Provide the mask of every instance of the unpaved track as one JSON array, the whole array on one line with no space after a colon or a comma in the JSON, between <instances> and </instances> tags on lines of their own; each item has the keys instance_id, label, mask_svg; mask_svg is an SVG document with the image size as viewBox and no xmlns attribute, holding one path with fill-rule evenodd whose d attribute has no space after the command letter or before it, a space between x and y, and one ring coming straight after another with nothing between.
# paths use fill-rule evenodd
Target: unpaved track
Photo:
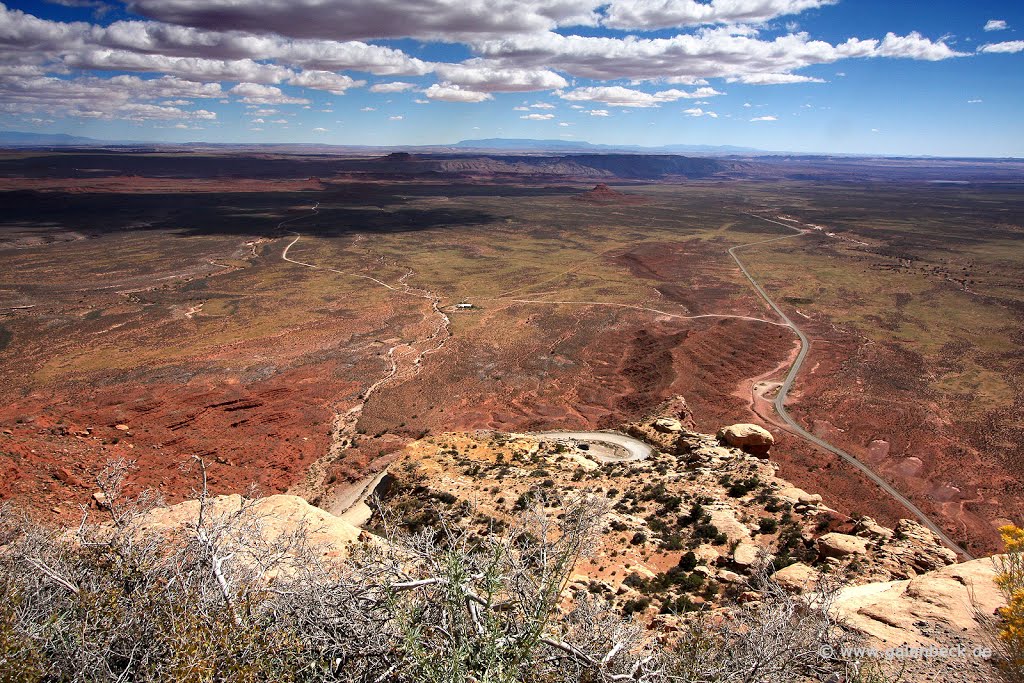
<instances>
[{"instance_id":1,"label":"unpaved track","mask_svg":"<svg viewBox=\"0 0 1024 683\"><path fill-rule=\"evenodd\" d=\"M411 363L414 372L419 373L424 357L442 349L450 337L450 318L441 310L440 299L431 292L409 286L405 281L415 273L411 269L399 279L399 288L371 276L295 260L288 255L291 248L300 241L302 235L294 231L295 238L286 245L281 254L284 261L314 270L322 270L350 277L366 279L395 293L431 301L431 312L439 317L438 325L428 337L411 341L402 341L390 347L385 355L389 365L385 373L363 391L357 404L346 411L336 413L332 425L331 444L327 453L311 465L304 480L291 488L288 492L313 500L324 491L328 468L352 442L360 418L366 403L374 392L397 376L400 370L399 359L395 354L401 349L407 349L416 354ZM287 224L319 214L317 201L311 208L312 212L281 221L276 227L282 231ZM420 350L416 345L427 342L428 348ZM331 512L337 509L337 502L328 505Z\"/></svg>"},{"instance_id":2,"label":"unpaved track","mask_svg":"<svg viewBox=\"0 0 1024 683\"><path fill-rule=\"evenodd\" d=\"M946 545L967 559L976 558L954 541L916 505L865 464L849 453L807 431L789 415L785 405L788 395L810 350L810 341L804 333L780 308L751 274L736 252L740 250L802 236L809 230L753 214L747 215L785 228L795 233L734 246L728 252L757 293L779 317L784 325L792 330L800 340L800 349L774 401L775 410L789 430L806 441L838 456L861 472L910 512L925 526L935 533ZM630 455L621 459L603 457L603 462L618 462L644 460L651 455L651 447L633 438L613 432L546 432L531 435L589 442L608 443L627 449ZM402 289L396 288L374 277L301 262L289 258L288 251L302 238L298 233L282 252L282 259L297 265L369 280L397 293L431 300L433 311L442 317L442 322L429 340L434 339L451 324L449 318L440 308L440 301L431 292L417 293L404 282L411 272L401 278ZM556 301L515 299L503 299L514 303L560 305L611 306L645 311L680 319L717 318L736 318L778 325L778 322L746 316L719 314L684 316L646 307L608 302ZM366 398L381 385L391 380L397 373L398 368L394 355L395 349L406 345L415 350L411 343L404 343L391 348L388 353L392 366L387 374L375 382L364 394L364 402L349 410L346 416L354 426ZM447 336L436 347L420 352L412 364L418 367L425 356L442 348L447 340ZM317 202L312 208L312 213L285 220L278 224L278 230L287 224L319 213Z\"/></svg>"},{"instance_id":3,"label":"unpaved track","mask_svg":"<svg viewBox=\"0 0 1024 683\"><path fill-rule=\"evenodd\" d=\"M691 320L711 318L724 319L738 319L780 326L787 326L783 323L756 317L731 314L713 314L683 315L671 313L654 308L630 304L610 302L586 301L568 301L525 299L497 299L495 300L524 304L567 305L598 306L616 307L655 313L659 315L675 319Z\"/></svg>"},{"instance_id":4,"label":"unpaved track","mask_svg":"<svg viewBox=\"0 0 1024 683\"><path fill-rule=\"evenodd\" d=\"M431 301L432 312L440 318L439 324L431 335L425 339L402 343L392 347L387 354L392 366L388 374L369 387L364 394L364 399L368 399L374 391L397 374L398 369L394 354L397 349L406 346L415 351L419 351L412 364L418 369L424 357L441 349L450 337L450 333L444 336L436 346L420 351L413 345L425 341L433 341L450 329L450 319L441 309L439 298L431 292L411 287L404 281L415 273L411 269L398 280L402 287L396 287L374 277L324 266L298 261L289 257L288 252L302 238L300 233L292 233L296 236L282 251L281 258L290 263L312 269L321 270L347 276L369 280L396 293ZM312 213L282 221L277 226L279 230L289 223L318 214L318 202L311 209Z\"/></svg>"},{"instance_id":5,"label":"unpaved track","mask_svg":"<svg viewBox=\"0 0 1024 683\"><path fill-rule=\"evenodd\" d=\"M740 250L805 235L807 230L752 214L746 215L795 231L795 233L736 246L729 249L729 253L759 295L797 336L800 342L800 350L776 396L774 406L778 415L792 432L809 442L838 456L861 472L915 516L921 523L932 531L949 547L967 559L976 558L954 541L916 505L865 464L849 453L807 431L789 415L785 405L788 394L793 385L810 350L810 341L804 333L780 308L751 274L736 253Z\"/></svg>"}]
</instances>

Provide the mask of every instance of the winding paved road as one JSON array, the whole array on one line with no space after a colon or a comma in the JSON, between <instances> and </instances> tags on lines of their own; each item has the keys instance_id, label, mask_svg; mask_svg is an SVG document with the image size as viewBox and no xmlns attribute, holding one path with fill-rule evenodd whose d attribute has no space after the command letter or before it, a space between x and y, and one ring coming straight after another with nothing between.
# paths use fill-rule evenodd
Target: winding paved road
<instances>
[{"instance_id":1,"label":"winding paved road","mask_svg":"<svg viewBox=\"0 0 1024 683\"><path fill-rule=\"evenodd\" d=\"M559 442L578 442L610 444L624 449L630 454L626 456L611 456L592 452L585 455L589 458L605 464L624 462L631 462L644 460L650 457L655 450L652 446L632 437L616 432L605 431L587 432L557 431L535 432L527 434L512 434L512 436L546 437Z\"/></svg>"},{"instance_id":2,"label":"winding paved road","mask_svg":"<svg viewBox=\"0 0 1024 683\"><path fill-rule=\"evenodd\" d=\"M910 512L925 526L935 533L946 545L967 559L975 559L972 555L954 541L916 505L856 457L807 431L789 415L785 405L788 395L810 350L810 341L801 329L784 313L752 275L736 253L740 250L797 237L807 233L805 229L753 214L747 215L791 230L795 233L731 247L728 251L744 275L764 301L797 336L800 342L800 349L774 401L775 411L791 431L805 440L841 458L861 472ZM528 436L547 436L561 440L606 443L626 449L630 454L621 458L602 456L594 458L606 462L623 462L643 460L649 457L653 450L649 445L625 435L613 432L559 432L532 433ZM520 303L611 305L650 311L677 318L736 317L772 323L766 320L744 316L724 315L681 316L649 308L622 304L606 304L599 302L561 302L529 300L511 300ZM331 268L322 268L332 272L367 279L396 292L433 299L435 312L445 316L439 308L437 299L430 294L414 294L409 288L399 289L370 276L345 272ZM316 269L321 267L294 260L288 257L288 252L302 237L296 233L296 238L282 251L282 259L294 264ZM285 220L278 224L278 230L290 222L319 214L317 202L312 208L312 213ZM393 366L392 371L372 386L371 391L394 375L397 367ZM425 353L421 353L414 364L418 365ZM394 347L388 353L393 357Z\"/></svg>"},{"instance_id":3,"label":"winding paved road","mask_svg":"<svg viewBox=\"0 0 1024 683\"><path fill-rule=\"evenodd\" d=\"M885 492L909 511L925 526L935 533L946 545L967 559L976 558L954 541L916 505L856 457L807 431L789 415L785 405L788 394L810 350L810 341L801 329L783 312L751 274L736 253L739 250L801 236L809 231L791 225L752 214L746 215L772 223L794 231L796 233L731 247L728 251L745 276L761 297L800 339L800 350L775 398L774 405L777 414L796 435L813 444L838 456L861 472L880 487Z\"/></svg>"}]
</instances>

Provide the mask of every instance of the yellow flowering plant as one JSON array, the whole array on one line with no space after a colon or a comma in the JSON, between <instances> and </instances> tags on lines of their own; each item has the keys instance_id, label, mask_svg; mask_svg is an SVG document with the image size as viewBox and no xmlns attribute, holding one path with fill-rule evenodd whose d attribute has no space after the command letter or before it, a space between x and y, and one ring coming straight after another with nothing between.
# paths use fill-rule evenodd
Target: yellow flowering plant
<instances>
[{"instance_id":1,"label":"yellow flowering plant","mask_svg":"<svg viewBox=\"0 0 1024 683\"><path fill-rule=\"evenodd\" d=\"M1003 658L1002 665L1010 680L1024 680L1024 618L1024 529L1008 524L999 530L1005 545L1005 553L995 559L997 573L995 581L1007 604L998 611L999 620L997 638Z\"/></svg>"}]
</instances>

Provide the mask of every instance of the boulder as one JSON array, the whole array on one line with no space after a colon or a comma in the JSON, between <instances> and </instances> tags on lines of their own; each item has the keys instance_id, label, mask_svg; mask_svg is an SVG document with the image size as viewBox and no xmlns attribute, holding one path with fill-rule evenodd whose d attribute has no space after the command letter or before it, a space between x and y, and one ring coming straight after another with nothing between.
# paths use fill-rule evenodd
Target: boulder
<instances>
[{"instance_id":1,"label":"boulder","mask_svg":"<svg viewBox=\"0 0 1024 683\"><path fill-rule=\"evenodd\" d=\"M820 537L817 542L819 552L823 557L840 558L852 555L866 555L868 551L869 540L863 538L835 532L831 532Z\"/></svg>"},{"instance_id":2,"label":"boulder","mask_svg":"<svg viewBox=\"0 0 1024 683\"><path fill-rule=\"evenodd\" d=\"M775 497L789 503L794 504L799 503L807 497L811 495L802 489L792 486L786 486L788 487L781 488L774 492Z\"/></svg>"},{"instance_id":3,"label":"boulder","mask_svg":"<svg viewBox=\"0 0 1024 683\"><path fill-rule=\"evenodd\" d=\"M743 578L737 573L728 570L718 571L716 576L717 580L726 583L734 584L742 582Z\"/></svg>"},{"instance_id":4,"label":"boulder","mask_svg":"<svg viewBox=\"0 0 1024 683\"><path fill-rule=\"evenodd\" d=\"M759 602L762 597L762 593L755 591L744 591L739 595L737 600L741 604L747 604Z\"/></svg>"},{"instance_id":5,"label":"boulder","mask_svg":"<svg viewBox=\"0 0 1024 683\"><path fill-rule=\"evenodd\" d=\"M656 430L663 433L676 434L683 432L683 425L678 419L666 417L661 417L654 421L653 425Z\"/></svg>"},{"instance_id":6,"label":"boulder","mask_svg":"<svg viewBox=\"0 0 1024 683\"><path fill-rule=\"evenodd\" d=\"M750 424L735 424L720 428L717 434L718 439L730 446L739 448L748 453L760 456L766 456L774 442L774 437L766 430L758 425Z\"/></svg>"},{"instance_id":7,"label":"boulder","mask_svg":"<svg viewBox=\"0 0 1024 683\"><path fill-rule=\"evenodd\" d=\"M775 572L771 578L788 591L801 592L814 590L819 576L819 572L813 568L803 563L795 563Z\"/></svg>"},{"instance_id":8,"label":"boulder","mask_svg":"<svg viewBox=\"0 0 1024 683\"><path fill-rule=\"evenodd\" d=\"M856 534L860 536L872 537L886 539L891 539L894 534L893 530L883 526L876 522L873 518L865 516L858 521L854 529Z\"/></svg>"},{"instance_id":9,"label":"boulder","mask_svg":"<svg viewBox=\"0 0 1024 683\"><path fill-rule=\"evenodd\" d=\"M54 473L55 478L62 482L71 486L81 486L82 482L65 467L58 467Z\"/></svg>"},{"instance_id":10,"label":"boulder","mask_svg":"<svg viewBox=\"0 0 1024 683\"><path fill-rule=\"evenodd\" d=\"M748 543L739 543L733 551L733 563L738 566L744 568L748 568L756 563L760 552L760 548L754 544Z\"/></svg>"}]
</instances>

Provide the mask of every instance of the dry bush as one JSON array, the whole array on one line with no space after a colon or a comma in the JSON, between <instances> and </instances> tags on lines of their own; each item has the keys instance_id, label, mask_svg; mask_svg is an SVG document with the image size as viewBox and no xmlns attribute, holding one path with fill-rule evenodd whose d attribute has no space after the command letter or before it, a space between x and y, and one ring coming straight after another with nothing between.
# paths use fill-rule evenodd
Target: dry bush
<instances>
[{"instance_id":1,"label":"dry bush","mask_svg":"<svg viewBox=\"0 0 1024 683\"><path fill-rule=\"evenodd\" d=\"M819 574L816 591L797 595L788 591L770 578L774 569L762 554L748 585L758 592L757 598L734 609L689 615L665 657L665 670L670 680L715 683L783 683L799 681L834 680L850 683L881 683L895 679L884 673L876 662L861 662L843 656L858 643L857 636L845 630L834 615L833 603L843 585L837 578Z\"/></svg>"},{"instance_id":2,"label":"dry bush","mask_svg":"<svg viewBox=\"0 0 1024 683\"><path fill-rule=\"evenodd\" d=\"M388 530L386 542L362 546L343 561L321 562L304 529L268 540L263 520L249 502L232 511L212 504L203 485L196 519L171 532L150 529L145 512L158 501L147 496L128 501L121 489L129 465L116 462L99 477L109 505L102 522L85 517L78 531L61 533L37 526L8 508L0 510L0 681L105 682L395 681L399 683L669 681L797 681L836 672L851 673L849 663L817 658L821 643L839 644L842 632L828 614L828 592L818 602L805 602L765 582L759 606L742 608L717 621L709 615L693 621L668 648L656 643L643 629L589 595L568 596L567 585L576 561L590 550L605 510L589 498L556 499L540 497L503 533L474 534L446 521L411 536L396 532L384 510L379 523Z\"/></svg>"}]
</instances>

